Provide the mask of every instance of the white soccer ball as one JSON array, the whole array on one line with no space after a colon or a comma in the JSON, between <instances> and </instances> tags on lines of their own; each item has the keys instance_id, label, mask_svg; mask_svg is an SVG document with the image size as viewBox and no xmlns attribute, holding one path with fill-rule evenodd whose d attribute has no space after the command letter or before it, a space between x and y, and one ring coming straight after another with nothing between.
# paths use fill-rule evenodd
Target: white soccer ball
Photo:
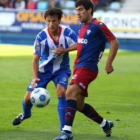
<instances>
[{"instance_id":1,"label":"white soccer ball","mask_svg":"<svg viewBox=\"0 0 140 140\"><path fill-rule=\"evenodd\" d=\"M50 93L44 88L35 88L32 92L30 98L31 103L35 106L37 107L41 107L39 108L44 107L49 104L50 100Z\"/></svg>"}]
</instances>

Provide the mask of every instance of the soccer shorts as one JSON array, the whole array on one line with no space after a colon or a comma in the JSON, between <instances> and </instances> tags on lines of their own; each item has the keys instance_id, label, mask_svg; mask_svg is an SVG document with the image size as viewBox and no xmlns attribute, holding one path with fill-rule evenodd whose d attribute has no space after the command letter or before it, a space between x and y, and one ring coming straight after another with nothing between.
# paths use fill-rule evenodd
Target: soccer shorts
<instances>
[{"instance_id":1,"label":"soccer shorts","mask_svg":"<svg viewBox=\"0 0 140 140\"><path fill-rule=\"evenodd\" d=\"M94 80L95 80L98 74L98 72L89 68L85 67L81 67L76 69L75 68L73 75L73 76L69 84L70 85L75 84L79 85L79 86L82 90L82 91L81 95L87 97L88 95L87 88L88 90L88 85Z\"/></svg>"},{"instance_id":2,"label":"soccer shorts","mask_svg":"<svg viewBox=\"0 0 140 140\"><path fill-rule=\"evenodd\" d=\"M56 87L57 83L58 84L62 85L63 87L67 88L68 84L68 80L70 76L70 73L68 73L64 71L59 71L61 72L58 72L54 74L46 73L42 73L38 72L38 79L39 77L40 81L36 82L36 84L35 88L41 87L46 88L48 83L51 81L53 81ZM31 87L32 79L31 81L27 88L27 91L33 91L33 88Z\"/></svg>"}]
</instances>

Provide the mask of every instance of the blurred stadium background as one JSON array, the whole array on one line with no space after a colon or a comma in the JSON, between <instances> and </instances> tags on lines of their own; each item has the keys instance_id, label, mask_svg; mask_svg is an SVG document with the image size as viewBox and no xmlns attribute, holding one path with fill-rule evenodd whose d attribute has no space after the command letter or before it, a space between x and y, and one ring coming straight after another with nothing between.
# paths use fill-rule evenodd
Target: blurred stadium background
<instances>
[{"instance_id":1,"label":"blurred stadium background","mask_svg":"<svg viewBox=\"0 0 140 140\"><path fill-rule=\"evenodd\" d=\"M75 0L0 0L0 44L16 44L33 45L36 34L46 26L45 22L43 18L43 14L46 9L53 7L58 7L62 9L64 13L64 18L63 16L62 24L70 27L77 32L78 21L77 18L75 8ZM95 8L94 17L96 17L106 24L109 28L116 36L119 40L120 44L120 49L135 50L140 50L140 1L138 0L92 0Z\"/></svg>"}]
</instances>

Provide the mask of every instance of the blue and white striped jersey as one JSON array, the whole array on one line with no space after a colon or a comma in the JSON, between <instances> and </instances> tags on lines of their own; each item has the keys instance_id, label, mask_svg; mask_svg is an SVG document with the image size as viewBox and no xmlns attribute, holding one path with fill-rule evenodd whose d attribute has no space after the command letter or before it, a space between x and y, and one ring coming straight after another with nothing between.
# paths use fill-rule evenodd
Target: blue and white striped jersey
<instances>
[{"instance_id":1,"label":"blue and white striped jersey","mask_svg":"<svg viewBox=\"0 0 140 140\"><path fill-rule=\"evenodd\" d=\"M34 45L34 54L42 56L40 57L39 66L39 71L43 73L47 72L48 73L52 73L52 74L59 71L60 70L64 71L62 70L70 71L69 60L69 54L67 53L59 55L57 55L54 53L56 48L58 48L60 45L64 47L62 48L67 48L73 45L77 42L77 36L75 32L71 29L63 26L59 26L61 32L60 33L59 39L57 43L51 36L48 30L48 28L43 29L37 36Z\"/></svg>"}]
</instances>

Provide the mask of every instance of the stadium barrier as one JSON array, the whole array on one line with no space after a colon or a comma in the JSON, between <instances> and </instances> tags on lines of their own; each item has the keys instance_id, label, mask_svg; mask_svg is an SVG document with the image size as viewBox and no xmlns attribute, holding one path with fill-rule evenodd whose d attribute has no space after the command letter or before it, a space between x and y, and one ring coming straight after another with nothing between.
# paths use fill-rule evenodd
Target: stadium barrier
<instances>
[{"instance_id":1,"label":"stadium barrier","mask_svg":"<svg viewBox=\"0 0 140 140\"><path fill-rule=\"evenodd\" d=\"M46 27L46 24L43 18L43 12L45 11L29 10L21 10L23 11L17 10L0 10L0 43L21 44L33 45L35 37L42 29ZM140 50L140 15L138 14L121 14L117 13L113 14L109 13L96 13L95 11L94 16L99 20L105 23L109 28L115 35L119 40L120 44L120 49L139 50ZM69 13L64 14L61 24L71 28L77 33L78 33L78 29L79 25L77 17L78 16L74 13L71 12Z\"/></svg>"}]
</instances>

